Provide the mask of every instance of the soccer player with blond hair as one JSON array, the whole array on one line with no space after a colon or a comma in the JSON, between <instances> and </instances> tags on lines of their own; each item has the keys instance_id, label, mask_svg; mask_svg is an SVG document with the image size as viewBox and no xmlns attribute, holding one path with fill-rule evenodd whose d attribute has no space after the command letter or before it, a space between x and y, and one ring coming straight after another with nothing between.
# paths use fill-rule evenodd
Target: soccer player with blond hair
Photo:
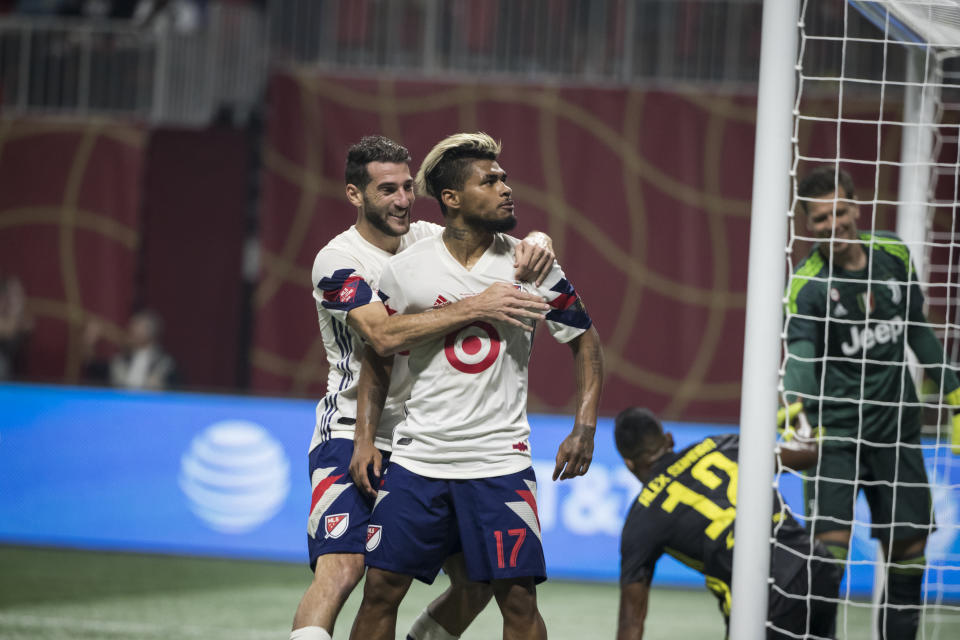
<instances>
[{"instance_id":1,"label":"soccer player with blond hair","mask_svg":"<svg viewBox=\"0 0 960 640\"><path fill-rule=\"evenodd\" d=\"M533 333L511 323L478 321L415 345L409 353L410 393L404 405L406 417L394 430L390 465L382 475L376 493L368 472L379 473L381 461L373 440L387 394L391 362L366 348L361 371L354 455L349 468L356 483L376 499L367 534L367 581L351 637L364 640L394 638L398 606L414 578L431 583L450 552L462 551L470 581L489 583L503 616L503 638L546 638L546 628L536 604L536 584L546 578L526 413L528 368ZM600 339L574 287L555 263L540 286L516 281L511 256L519 241L505 234L516 225L515 205L504 169L499 164L500 145L484 133L452 135L436 145L425 158L416 178L420 191L437 199L445 221L444 233L422 241L387 261L378 286L386 308L401 315L443 310L448 304L465 302L493 284L504 283L545 299L551 307L543 323L554 338L571 346L578 389L573 430L558 448L553 480L584 475L590 466L603 371Z\"/></svg>"}]
</instances>

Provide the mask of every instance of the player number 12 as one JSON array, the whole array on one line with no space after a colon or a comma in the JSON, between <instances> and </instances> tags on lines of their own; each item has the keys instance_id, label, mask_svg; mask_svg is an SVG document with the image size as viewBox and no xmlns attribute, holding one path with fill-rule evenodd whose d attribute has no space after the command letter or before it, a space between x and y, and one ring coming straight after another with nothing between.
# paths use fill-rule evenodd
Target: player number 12
<instances>
[{"instance_id":1,"label":"player number 12","mask_svg":"<svg viewBox=\"0 0 960 640\"><path fill-rule=\"evenodd\" d=\"M716 489L723 483L722 479L712 471L711 467L719 469L727 475L728 481L726 493L728 501L732 506L723 508L703 495L692 490L675 481L668 485L666 489L668 495L661 506L664 511L672 512L678 504L688 505L704 516L710 523L705 530L705 535L714 541L734 521L736 514L736 499L738 480L738 470L737 463L729 459L718 450L703 457L691 470L691 476L711 490Z\"/></svg>"},{"instance_id":2,"label":"player number 12","mask_svg":"<svg viewBox=\"0 0 960 640\"><path fill-rule=\"evenodd\" d=\"M521 547L526 536L526 528L519 528L517 529L511 529L507 531L508 535L516 538L510 556L510 561L509 565L512 569L517 566L517 558ZM498 566L500 569L506 568L505 563L503 540L503 531L497 530L493 531L496 542Z\"/></svg>"}]
</instances>

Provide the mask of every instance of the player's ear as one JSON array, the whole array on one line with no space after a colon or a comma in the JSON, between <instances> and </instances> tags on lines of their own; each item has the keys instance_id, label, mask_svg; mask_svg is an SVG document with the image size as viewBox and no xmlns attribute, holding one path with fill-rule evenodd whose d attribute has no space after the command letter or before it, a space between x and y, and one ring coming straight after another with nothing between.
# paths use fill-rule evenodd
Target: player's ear
<instances>
[{"instance_id":1,"label":"player's ear","mask_svg":"<svg viewBox=\"0 0 960 640\"><path fill-rule=\"evenodd\" d=\"M460 206L461 196L460 191L452 189L443 189L440 194L440 201L449 209L455 209L459 210Z\"/></svg>"},{"instance_id":2,"label":"player's ear","mask_svg":"<svg viewBox=\"0 0 960 640\"><path fill-rule=\"evenodd\" d=\"M664 441L665 447L668 451L673 450L675 445L673 436L671 432L665 432L664 437L665 435Z\"/></svg>"},{"instance_id":3,"label":"player's ear","mask_svg":"<svg viewBox=\"0 0 960 640\"><path fill-rule=\"evenodd\" d=\"M352 184L347 184L345 190L346 196L349 202L354 206L358 208L363 206L363 194L357 186Z\"/></svg>"},{"instance_id":4,"label":"player's ear","mask_svg":"<svg viewBox=\"0 0 960 640\"><path fill-rule=\"evenodd\" d=\"M628 458L624 458L624 463L627 468L632 472L635 472L636 468L636 464L635 463L632 459Z\"/></svg>"}]
</instances>

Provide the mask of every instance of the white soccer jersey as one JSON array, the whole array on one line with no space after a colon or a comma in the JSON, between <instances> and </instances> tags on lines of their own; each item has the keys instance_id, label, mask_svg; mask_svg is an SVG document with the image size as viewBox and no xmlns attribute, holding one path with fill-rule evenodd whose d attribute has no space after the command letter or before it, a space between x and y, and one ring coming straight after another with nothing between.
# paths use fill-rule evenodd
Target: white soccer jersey
<instances>
[{"instance_id":1,"label":"white soccer jersey","mask_svg":"<svg viewBox=\"0 0 960 640\"><path fill-rule=\"evenodd\" d=\"M528 366L533 334L508 324L477 321L439 338L422 343L411 349L408 361L412 385L406 405L407 417L394 430L392 461L422 476L437 478L471 478L499 476L520 471L530 465L529 426L526 415ZM497 233L492 244L470 271L463 267L448 251L440 235L428 238L389 260L380 278L380 295L389 311L417 313L475 295L497 282L512 282L520 289L543 296L553 308L548 312L545 324L556 340L564 344L585 332L592 323L576 293L556 263L541 287L514 282L513 248L520 240Z\"/></svg>"},{"instance_id":2,"label":"white soccer jersey","mask_svg":"<svg viewBox=\"0 0 960 640\"><path fill-rule=\"evenodd\" d=\"M329 367L326 396L319 402L316 411L316 422L310 450L331 437L353 439L355 429L358 382L364 343L363 338L347 324L347 316L351 310L372 302L383 267L392 255L365 240L354 225L334 238L316 256L312 270L313 291ZM389 393L376 436L376 446L389 451L393 428L403 417L402 400L409 391L406 357L398 354L396 358ZM399 252L404 250L422 238L438 235L444 227L424 221L411 223L410 231L402 237Z\"/></svg>"}]
</instances>

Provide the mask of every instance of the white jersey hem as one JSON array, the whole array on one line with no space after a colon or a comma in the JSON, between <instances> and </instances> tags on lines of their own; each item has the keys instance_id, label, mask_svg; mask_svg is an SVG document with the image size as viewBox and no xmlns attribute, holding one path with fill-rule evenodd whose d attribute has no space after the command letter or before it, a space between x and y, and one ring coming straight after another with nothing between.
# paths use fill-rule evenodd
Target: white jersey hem
<instances>
[{"instance_id":1,"label":"white jersey hem","mask_svg":"<svg viewBox=\"0 0 960 640\"><path fill-rule=\"evenodd\" d=\"M522 471L532 466L532 458L528 456L519 456L506 462L496 463L472 463L468 465L456 462L444 464L426 463L408 458L398 453L391 455L390 464L398 464L409 471L426 478L447 480L454 479L476 479L496 477L508 475Z\"/></svg>"},{"instance_id":2,"label":"white jersey hem","mask_svg":"<svg viewBox=\"0 0 960 640\"><path fill-rule=\"evenodd\" d=\"M392 448L392 443L391 439L387 439L379 436L375 436L374 443L376 448L382 451L391 452ZM354 431L337 430L333 430L328 439L344 439L354 441ZM310 452L325 441L319 441L315 446L311 447Z\"/></svg>"}]
</instances>

